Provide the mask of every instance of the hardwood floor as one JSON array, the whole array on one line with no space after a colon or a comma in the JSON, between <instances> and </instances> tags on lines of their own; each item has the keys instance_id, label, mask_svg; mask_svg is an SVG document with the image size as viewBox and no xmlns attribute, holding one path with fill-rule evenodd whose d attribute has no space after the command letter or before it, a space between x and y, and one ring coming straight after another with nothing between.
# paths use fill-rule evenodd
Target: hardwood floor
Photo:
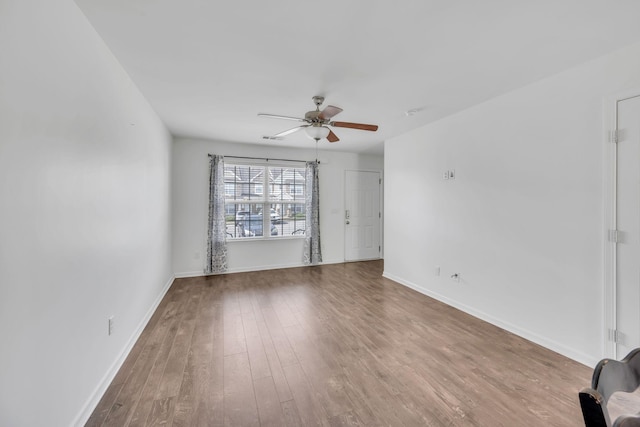
<instances>
[{"instance_id":1,"label":"hardwood floor","mask_svg":"<svg viewBox=\"0 0 640 427\"><path fill-rule=\"evenodd\" d=\"M312 425L335 426L582 426L577 390L591 382L589 368L381 277L382 261L365 262L182 279L175 281L86 425L91 426L293 426Z\"/></svg>"}]
</instances>

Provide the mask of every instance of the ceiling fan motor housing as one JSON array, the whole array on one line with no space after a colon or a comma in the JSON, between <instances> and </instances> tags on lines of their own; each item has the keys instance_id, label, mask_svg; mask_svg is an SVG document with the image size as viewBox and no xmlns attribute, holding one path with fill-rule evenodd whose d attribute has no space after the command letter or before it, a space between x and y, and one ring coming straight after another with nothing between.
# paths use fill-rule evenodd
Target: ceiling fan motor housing
<instances>
[{"instance_id":1,"label":"ceiling fan motor housing","mask_svg":"<svg viewBox=\"0 0 640 427\"><path fill-rule=\"evenodd\" d=\"M323 120L319 119L320 111L310 111L305 114L305 118L306 120L311 122L314 123L323 122L321 121Z\"/></svg>"}]
</instances>

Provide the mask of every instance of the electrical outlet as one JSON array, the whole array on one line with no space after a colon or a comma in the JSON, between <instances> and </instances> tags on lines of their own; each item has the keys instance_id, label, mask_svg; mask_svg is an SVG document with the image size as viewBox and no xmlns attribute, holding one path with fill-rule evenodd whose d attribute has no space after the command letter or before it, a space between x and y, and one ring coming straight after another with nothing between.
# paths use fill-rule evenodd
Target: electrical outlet
<instances>
[{"instance_id":1,"label":"electrical outlet","mask_svg":"<svg viewBox=\"0 0 640 427\"><path fill-rule=\"evenodd\" d=\"M444 180L448 180L449 178L449 171L445 171L443 174L443 178Z\"/></svg>"},{"instance_id":2,"label":"electrical outlet","mask_svg":"<svg viewBox=\"0 0 640 427\"><path fill-rule=\"evenodd\" d=\"M113 335L114 331L114 317L112 316L108 318L108 334L109 336Z\"/></svg>"}]
</instances>

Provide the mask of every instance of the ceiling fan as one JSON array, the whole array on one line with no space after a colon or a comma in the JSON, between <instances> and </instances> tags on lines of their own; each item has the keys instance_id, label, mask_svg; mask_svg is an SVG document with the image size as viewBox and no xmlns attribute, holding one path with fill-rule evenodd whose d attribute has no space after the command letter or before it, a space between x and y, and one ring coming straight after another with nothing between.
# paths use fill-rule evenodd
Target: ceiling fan
<instances>
[{"instance_id":1,"label":"ceiling fan","mask_svg":"<svg viewBox=\"0 0 640 427\"><path fill-rule=\"evenodd\" d=\"M332 143L340 140L336 135L328 126L348 128L371 131L376 131L379 127L376 125L346 122L330 121L331 118L343 111L341 108L329 105L320 112L320 107L324 101L324 96L313 96L313 100L316 106L316 110L307 112L303 118L269 114L259 113L258 116L263 117L290 120L306 123L299 126L279 133L273 136L273 139L286 136L298 131L304 129L309 137L317 141L321 139L325 138Z\"/></svg>"}]
</instances>

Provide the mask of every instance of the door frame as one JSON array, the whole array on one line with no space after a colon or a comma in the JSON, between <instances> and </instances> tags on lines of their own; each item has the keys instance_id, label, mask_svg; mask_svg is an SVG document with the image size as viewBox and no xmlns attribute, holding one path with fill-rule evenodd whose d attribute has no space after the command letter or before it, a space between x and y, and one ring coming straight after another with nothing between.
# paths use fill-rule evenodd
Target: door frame
<instances>
[{"instance_id":1,"label":"door frame","mask_svg":"<svg viewBox=\"0 0 640 427\"><path fill-rule=\"evenodd\" d=\"M617 261L617 243L610 238L611 230L617 230L617 145L616 140L618 133L618 109L619 103L633 98L640 97L640 88L617 93L606 98L603 103L603 220L604 224L603 231L603 322L602 340L603 344L603 358L617 359L625 355L618 355L616 343L613 338L613 333L617 328L617 279L616 275Z\"/></svg>"},{"instance_id":2,"label":"door frame","mask_svg":"<svg viewBox=\"0 0 640 427\"><path fill-rule=\"evenodd\" d=\"M345 169L343 177L343 193L344 195L342 217L343 225L343 234L344 238L343 243L343 256L344 262L356 262L359 260L351 260L347 261L346 256L347 252L346 247L346 231L345 214L347 203L347 174L350 172L371 172L378 173L380 178L379 191L379 211L380 213L379 230L380 254L378 259L384 259L384 239L383 241L384 233L384 201L383 197L384 179L383 171L378 169Z\"/></svg>"}]
</instances>

